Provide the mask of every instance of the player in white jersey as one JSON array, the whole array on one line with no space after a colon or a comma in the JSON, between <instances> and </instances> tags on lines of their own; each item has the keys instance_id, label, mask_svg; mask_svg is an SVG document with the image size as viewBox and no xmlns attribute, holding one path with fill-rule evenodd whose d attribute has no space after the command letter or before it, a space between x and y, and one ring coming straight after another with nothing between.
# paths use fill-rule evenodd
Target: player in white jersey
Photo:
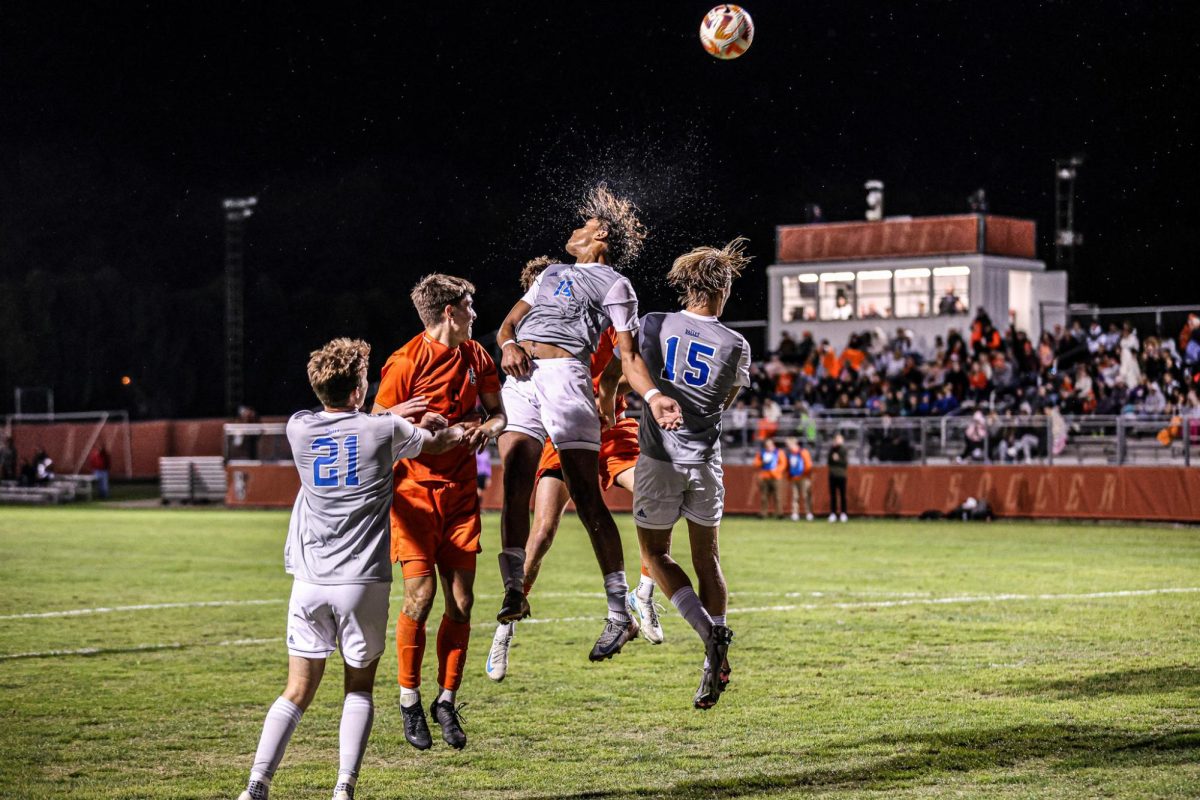
<instances>
[{"instance_id":1,"label":"player in white jersey","mask_svg":"<svg viewBox=\"0 0 1200 800\"><path fill-rule=\"evenodd\" d=\"M722 415L749 381L750 348L743 337L719 322L734 279L740 275L749 259L742 252L744 240L739 238L720 249L703 246L677 258L667 276L668 284L680 292L683 312L647 314L642 320L639 337L643 355L659 390L678 401L684 421L677 430L664 430L644 418L639 429L640 454L636 470L633 510L644 560L659 586L701 637L706 655L701 682L693 701L697 709L715 706L730 677L727 653L733 634L726 625L727 589L719 558L718 535L724 496L720 443ZM687 519L693 564L700 591L698 597L687 575L670 556L672 528L681 516Z\"/></svg>"},{"instance_id":2,"label":"player in white jersey","mask_svg":"<svg viewBox=\"0 0 1200 800\"><path fill-rule=\"evenodd\" d=\"M679 410L676 402L655 388L634 338L637 327L637 298L629 281L613 269L634 258L645 235L633 204L598 186L579 211L584 224L573 232L565 247L576 263L549 265L509 313L497 334L503 351L501 366L507 376L501 394L509 425L498 441L504 468L504 500L501 526L502 552L498 555L506 593L496 621L506 624L529 615L529 604L523 592L526 548L530 530L529 507L539 460L547 437L556 445L569 492L591 541L604 578L608 607L607 625L588 656L594 661L612 658L639 629L626 607L627 588L619 533L600 490L598 455L600 448L601 420L587 363L603 331L611 324L616 333L624 373L634 390L644 397L655 419L666 428L679 426Z\"/></svg>"},{"instance_id":3,"label":"player in white jersey","mask_svg":"<svg viewBox=\"0 0 1200 800\"><path fill-rule=\"evenodd\" d=\"M385 644L391 580L389 513L392 500L393 463L396 459L446 451L464 441L462 426L447 427L441 415L427 413L416 426L402 416L403 406L375 416L359 413L367 396L368 343L338 338L312 354L307 369L311 386L324 407L321 412L300 411L287 422L287 434L301 483L290 520L284 552L285 570L294 576L287 626L289 665L286 689L268 711L246 789L238 800L267 800L271 781L295 727L315 695L329 655L339 648L345 664L345 696L340 727L340 760L334 800L351 800L374 715L373 688L376 669Z\"/></svg>"}]
</instances>

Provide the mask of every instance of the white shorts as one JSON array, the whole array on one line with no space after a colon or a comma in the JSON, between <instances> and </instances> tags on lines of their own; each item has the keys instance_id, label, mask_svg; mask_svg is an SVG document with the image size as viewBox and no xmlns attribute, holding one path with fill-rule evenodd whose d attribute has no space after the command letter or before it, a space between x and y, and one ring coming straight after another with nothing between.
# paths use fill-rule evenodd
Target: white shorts
<instances>
[{"instance_id":1,"label":"white shorts","mask_svg":"<svg viewBox=\"0 0 1200 800\"><path fill-rule=\"evenodd\" d=\"M345 664L361 669L379 658L384 651L388 620L389 595L392 586L390 582L355 584L323 585L294 580L288 611L287 641L289 655L307 658L327 658L339 645Z\"/></svg>"},{"instance_id":2,"label":"white shorts","mask_svg":"<svg viewBox=\"0 0 1200 800\"><path fill-rule=\"evenodd\" d=\"M501 395L508 422L505 430L518 432L536 438L543 446L548 436L558 450L578 449L599 451L601 428L589 366L574 358L535 359L530 377L521 380L508 375L503 385Z\"/></svg>"},{"instance_id":3,"label":"white shorts","mask_svg":"<svg viewBox=\"0 0 1200 800\"><path fill-rule=\"evenodd\" d=\"M681 516L701 525L718 526L723 513L724 486L722 464L718 461L696 464L680 464L658 460L642 454L637 461L634 492L633 511L636 524L643 528L669 530Z\"/></svg>"}]
</instances>

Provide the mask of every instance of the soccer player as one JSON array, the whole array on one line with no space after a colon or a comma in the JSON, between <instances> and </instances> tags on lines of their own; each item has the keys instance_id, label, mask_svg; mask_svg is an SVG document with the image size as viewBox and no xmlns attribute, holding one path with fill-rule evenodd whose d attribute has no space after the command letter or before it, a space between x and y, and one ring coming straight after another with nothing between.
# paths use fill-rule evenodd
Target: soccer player
<instances>
[{"instance_id":1,"label":"soccer player","mask_svg":"<svg viewBox=\"0 0 1200 800\"><path fill-rule=\"evenodd\" d=\"M238 800L267 800L270 784L292 734L319 686L328 656L339 646L345 663L345 696L340 726L340 765L333 800L351 800L373 719L373 687L377 665L385 643L392 569L388 554L388 514L392 489L392 463L396 458L445 452L461 442L465 432L461 426L446 428L444 418L428 412L417 426L395 413L372 415L359 413L367 394L368 343L342 338L312 353L307 368L310 384L323 406L322 412L300 411L287 422L287 435L302 484L292 511L284 552L285 571L295 576L289 607L287 636L289 667L286 689L268 711L247 786Z\"/></svg>"},{"instance_id":2,"label":"soccer player","mask_svg":"<svg viewBox=\"0 0 1200 800\"><path fill-rule=\"evenodd\" d=\"M643 396L654 419L666 428L678 428L680 417L677 403L655 388L634 336L637 328L637 300L631 283L614 269L630 262L640 249L646 233L630 200L616 197L603 184L592 191L579 212L584 224L572 233L565 247L576 263L547 266L508 314L498 332L503 352L501 366L507 376L502 392L509 425L500 439L504 487L499 562L506 593L496 620L506 624L529 615L529 604L524 593L526 549L530 531L529 506L538 465L547 437L557 448L565 482L589 537L604 579L609 619L588 657L594 661L610 658L638 633L638 623L627 613L627 587L619 533L599 489L600 422L588 364L604 330L611 325L615 331L623 372L634 390Z\"/></svg>"},{"instance_id":3,"label":"soccer player","mask_svg":"<svg viewBox=\"0 0 1200 800\"><path fill-rule=\"evenodd\" d=\"M439 455L426 455L397 462L392 510L392 561L401 565L404 584L404 604L396 625L400 703L406 740L420 751L433 745L419 693L426 640L425 626L437 591L435 572L441 578L445 609L437 632L438 682L441 691L429 709L447 744L459 750L467 743L455 701L461 682L469 640L473 588L481 531L475 452L504 429L505 421L496 366L484 347L471 339L474 285L462 278L433 273L420 280L410 297L426 329L394 353L384 366L375 408L410 402L442 415L451 423L465 425L467 447ZM480 424L474 416L477 399L490 417Z\"/></svg>"},{"instance_id":4,"label":"soccer player","mask_svg":"<svg viewBox=\"0 0 1200 800\"><path fill-rule=\"evenodd\" d=\"M727 653L733 634L726 625L727 590L719 559L718 534L724 495L720 445L722 414L749 381L750 348L744 338L719 322L734 279L740 275L749 259L743 253L744 239L739 238L720 249L701 246L675 260L666 281L681 294L683 312L647 314L642 320L639 338L645 361L660 391L678 401L684 421L677 430L666 430L643 417L639 431L640 454L634 496L634 513L644 562L648 564L656 581L704 642L706 656L700 685L693 700L696 708L706 709L715 705L730 676ZM672 528L681 515L687 520L693 564L699 585L698 597L687 575L670 556Z\"/></svg>"},{"instance_id":5,"label":"soccer player","mask_svg":"<svg viewBox=\"0 0 1200 800\"><path fill-rule=\"evenodd\" d=\"M624 418L625 400L618 387L622 382L620 358L614 358L617 336L610 326L604 332L590 362L593 387L599 406L612 409L612 419L608 420L601 434L599 465L602 487L605 491L616 484L632 493L638 452L636 420ZM524 594L528 597L539 573L541 563L553 543L563 513L570 498L558 454L549 440L544 446L536 475L533 524L525 549L525 567ZM652 644L661 644L663 633L653 598L654 582L644 565L637 589L628 595L627 602L640 616L640 631ZM510 649L516 625L515 621L498 623L484 670L491 680L502 681L507 673ZM522 290L528 291L536 279L553 261L548 255L527 261L520 278Z\"/></svg>"}]
</instances>

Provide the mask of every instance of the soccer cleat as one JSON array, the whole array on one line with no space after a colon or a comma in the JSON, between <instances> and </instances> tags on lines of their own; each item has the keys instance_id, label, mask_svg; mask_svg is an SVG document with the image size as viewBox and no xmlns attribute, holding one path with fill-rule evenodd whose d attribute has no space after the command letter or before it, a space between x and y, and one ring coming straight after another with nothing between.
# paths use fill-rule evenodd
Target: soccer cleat
<instances>
[{"instance_id":1,"label":"soccer cleat","mask_svg":"<svg viewBox=\"0 0 1200 800\"><path fill-rule=\"evenodd\" d=\"M813 521L814 517L812 513L807 513L806 516L806 521Z\"/></svg>"},{"instance_id":2,"label":"soccer cleat","mask_svg":"<svg viewBox=\"0 0 1200 800\"><path fill-rule=\"evenodd\" d=\"M419 702L407 707L401 706L400 709L402 714L405 739L414 747L419 750L428 750L432 745L432 740L425 716Z\"/></svg>"},{"instance_id":3,"label":"soccer cleat","mask_svg":"<svg viewBox=\"0 0 1200 800\"><path fill-rule=\"evenodd\" d=\"M506 589L501 609L497 615L497 621L501 623L515 622L530 615L530 607L526 597L520 590Z\"/></svg>"},{"instance_id":4,"label":"soccer cleat","mask_svg":"<svg viewBox=\"0 0 1200 800\"><path fill-rule=\"evenodd\" d=\"M354 800L354 786L345 782L336 784L331 800Z\"/></svg>"},{"instance_id":5,"label":"soccer cleat","mask_svg":"<svg viewBox=\"0 0 1200 800\"><path fill-rule=\"evenodd\" d=\"M462 705L456 707L451 701L435 701L430 708L430 714L441 727L444 741L455 749L463 749L467 742L467 737L461 725L462 720L461 711Z\"/></svg>"},{"instance_id":6,"label":"soccer cleat","mask_svg":"<svg viewBox=\"0 0 1200 800\"><path fill-rule=\"evenodd\" d=\"M608 619L604 629L588 655L590 661L599 661L609 659L620 652L625 643L636 637L639 631L639 625L635 618L631 617L625 622Z\"/></svg>"},{"instance_id":7,"label":"soccer cleat","mask_svg":"<svg viewBox=\"0 0 1200 800\"><path fill-rule=\"evenodd\" d=\"M239 795L238 800L267 800L269 792L269 785L257 780L253 780L249 782L246 790Z\"/></svg>"},{"instance_id":8,"label":"soccer cleat","mask_svg":"<svg viewBox=\"0 0 1200 800\"><path fill-rule=\"evenodd\" d=\"M718 673L718 690L723 693L729 685L731 678L731 667L727 657L722 665L722 666Z\"/></svg>"},{"instance_id":9,"label":"soccer cleat","mask_svg":"<svg viewBox=\"0 0 1200 800\"><path fill-rule=\"evenodd\" d=\"M832 523L837 522L838 517L836 513L830 513L829 518L828 516L828 521Z\"/></svg>"},{"instance_id":10,"label":"soccer cleat","mask_svg":"<svg viewBox=\"0 0 1200 800\"><path fill-rule=\"evenodd\" d=\"M640 633L652 644L661 644L664 639L659 613L661 607L651 599L643 599L634 591L627 594L626 602L627 609L631 618L636 614L640 621Z\"/></svg>"},{"instance_id":11,"label":"soccer cleat","mask_svg":"<svg viewBox=\"0 0 1200 800\"><path fill-rule=\"evenodd\" d=\"M800 518L798 513L792 513L790 517L791 521L799 521Z\"/></svg>"},{"instance_id":12,"label":"soccer cleat","mask_svg":"<svg viewBox=\"0 0 1200 800\"><path fill-rule=\"evenodd\" d=\"M732 631L724 625L714 625L706 645L706 658L702 673L702 678L694 699L694 706L698 709L707 709L715 706L723 689L721 682L721 676L727 664L727 652L733 637Z\"/></svg>"},{"instance_id":13,"label":"soccer cleat","mask_svg":"<svg viewBox=\"0 0 1200 800\"><path fill-rule=\"evenodd\" d=\"M848 521L848 517L846 513L844 511L840 516L840 522L844 523Z\"/></svg>"},{"instance_id":14,"label":"soccer cleat","mask_svg":"<svg viewBox=\"0 0 1200 800\"><path fill-rule=\"evenodd\" d=\"M499 682L503 680L507 673L510 646L515 632L515 622L499 624L494 635L493 642L486 661L485 670L488 678L494 681Z\"/></svg>"}]
</instances>

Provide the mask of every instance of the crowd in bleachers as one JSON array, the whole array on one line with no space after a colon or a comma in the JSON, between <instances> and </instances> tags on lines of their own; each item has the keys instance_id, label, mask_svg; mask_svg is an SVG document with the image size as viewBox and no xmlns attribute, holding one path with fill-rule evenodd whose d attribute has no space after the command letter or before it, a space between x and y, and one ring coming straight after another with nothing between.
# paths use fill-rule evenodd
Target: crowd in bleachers
<instances>
[{"instance_id":1,"label":"crowd in bleachers","mask_svg":"<svg viewBox=\"0 0 1200 800\"><path fill-rule=\"evenodd\" d=\"M1034 434L1006 420L1049 415L1052 430L1063 430L1062 415L1119 415L1143 418L1200 418L1200 317L1192 314L1176 337L1140 336L1131 324L1072 323L1032 339L1011 321L1001 331L981 308L966 329L951 328L924 350L915 344L910 333L901 328L889 337L881 328L856 333L841 347L805 332L799 341L786 334L767 360L752 365L751 383L732 408L725 430L738 439L777 436L777 422L785 415L800 422L795 433L804 439L806 420L829 414L895 418L966 416L968 449L986 439L996 460L1028 458L1032 451L1053 445L1044 441L1044 425ZM881 460L905 460L904 453L888 454L888 447L906 448L907 439L900 435L880 441Z\"/></svg>"}]
</instances>

